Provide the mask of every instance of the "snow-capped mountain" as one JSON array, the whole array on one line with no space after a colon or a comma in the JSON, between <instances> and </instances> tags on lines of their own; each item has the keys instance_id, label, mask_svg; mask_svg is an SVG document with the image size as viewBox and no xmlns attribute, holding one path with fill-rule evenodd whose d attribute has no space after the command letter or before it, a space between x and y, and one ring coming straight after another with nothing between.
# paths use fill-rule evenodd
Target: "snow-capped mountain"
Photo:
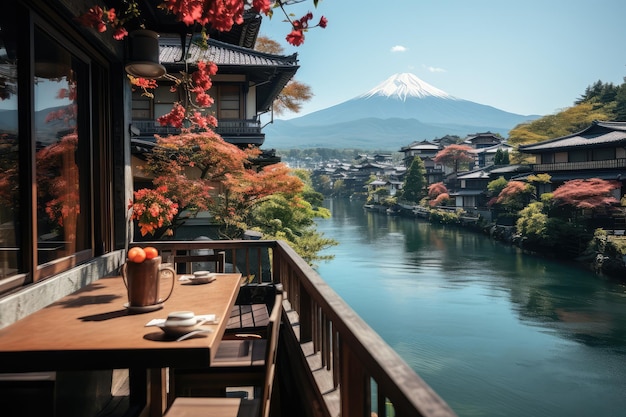
<instances>
[{"instance_id":1,"label":"snow-capped mountain","mask_svg":"<svg viewBox=\"0 0 626 417\"><path fill-rule=\"evenodd\" d=\"M413 74L403 73L394 75L370 90L346 102L300 117L285 121L279 119L264 129L266 135L265 146L280 149L298 147L354 148L396 150L417 140L430 140L450 134L463 137L482 132L499 133L505 137L512 128L519 124L540 117L519 115L455 97L423 81Z\"/></svg>"},{"instance_id":2,"label":"snow-capped mountain","mask_svg":"<svg viewBox=\"0 0 626 417\"><path fill-rule=\"evenodd\" d=\"M410 73L400 73L392 76L383 82L367 92L357 97L366 99L375 96L381 96L398 99L404 101L408 98L412 97L419 98L423 98L431 96L447 99L454 99L456 98L443 91L429 84Z\"/></svg>"}]
</instances>

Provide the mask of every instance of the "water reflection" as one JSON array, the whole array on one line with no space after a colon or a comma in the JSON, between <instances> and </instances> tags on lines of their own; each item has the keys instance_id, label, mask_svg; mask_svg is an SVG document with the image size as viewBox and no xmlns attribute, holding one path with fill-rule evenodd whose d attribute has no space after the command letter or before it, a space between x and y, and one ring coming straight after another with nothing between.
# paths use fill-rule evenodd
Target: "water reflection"
<instances>
[{"instance_id":1,"label":"water reflection","mask_svg":"<svg viewBox=\"0 0 626 417\"><path fill-rule=\"evenodd\" d=\"M626 405L626 287L571 265L523 254L515 248L492 241L486 236L451 227L433 225L414 219L397 218L363 211L360 204L341 199L328 202L334 217L317 222L319 231L341 243L330 250L337 258L318 267L320 274L461 416L523 416L620 415Z\"/></svg>"}]
</instances>

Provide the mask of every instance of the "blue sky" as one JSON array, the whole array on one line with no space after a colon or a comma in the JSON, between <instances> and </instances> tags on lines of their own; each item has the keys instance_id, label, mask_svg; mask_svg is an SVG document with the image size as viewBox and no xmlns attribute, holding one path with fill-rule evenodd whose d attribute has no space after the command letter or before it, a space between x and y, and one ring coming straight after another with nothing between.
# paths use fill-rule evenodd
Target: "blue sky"
<instances>
[{"instance_id":1,"label":"blue sky","mask_svg":"<svg viewBox=\"0 0 626 417\"><path fill-rule=\"evenodd\" d=\"M282 43L286 53L298 52L300 66L296 79L311 86L315 95L298 114L286 114L278 118L286 119L299 116L343 102L369 90L395 73L411 72L424 81L456 97L520 114L551 114L572 105L588 86L599 80L621 85L626 75L626 2L622 0L393 0L386 1L320 0L316 10L311 0L286 8L298 17L310 10L316 23L323 14L329 21L327 29L314 28L307 33L305 43L296 49L284 41L290 25L283 22L284 16L277 11L272 19L265 18L260 33Z\"/></svg>"}]
</instances>

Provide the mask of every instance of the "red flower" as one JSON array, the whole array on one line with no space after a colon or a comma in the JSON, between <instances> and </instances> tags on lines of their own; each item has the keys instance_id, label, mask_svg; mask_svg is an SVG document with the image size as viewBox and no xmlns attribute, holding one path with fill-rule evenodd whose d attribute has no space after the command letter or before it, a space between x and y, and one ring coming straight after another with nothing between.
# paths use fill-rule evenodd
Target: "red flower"
<instances>
[{"instance_id":1,"label":"red flower","mask_svg":"<svg viewBox=\"0 0 626 417\"><path fill-rule=\"evenodd\" d=\"M269 0L253 0L253 8L260 12L266 14L266 15L270 12L271 5Z\"/></svg>"},{"instance_id":2,"label":"red flower","mask_svg":"<svg viewBox=\"0 0 626 417\"><path fill-rule=\"evenodd\" d=\"M286 39L289 44L296 46L300 46L304 41L304 35L302 31L301 30L297 30L294 29L287 35Z\"/></svg>"},{"instance_id":3,"label":"red flower","mask_svg":"<svg viewBox=\"0 0 626 417\"><path fill-rule=\"evenodd\" d=\"M114 22L116 18L116 13L114 8L110 8L107 13L107 17L109 22Z\"/></svg>"},{"instance_id":4,"label":"red flower","mask_svg":"<svg viewBox=\"0 0 626 417\"><path fill-rule=\"evenodd\" d=\"M322 28L326 28L327 26L328 21L326 17L322 16L319 21L318 26Z\"/></svg>"},{"instance_id":5,"label":"red flower","mask_svg":"<svg viewBox=\"0 0 626 417\"><path fill-rule=\"evenodd\" d=\"M121 40L125 38L128 34L127 30L123 27L122 28L121 26L116 28L114 34L113 33L113 38L116 40Z\"/></svg>"}]
</instances>

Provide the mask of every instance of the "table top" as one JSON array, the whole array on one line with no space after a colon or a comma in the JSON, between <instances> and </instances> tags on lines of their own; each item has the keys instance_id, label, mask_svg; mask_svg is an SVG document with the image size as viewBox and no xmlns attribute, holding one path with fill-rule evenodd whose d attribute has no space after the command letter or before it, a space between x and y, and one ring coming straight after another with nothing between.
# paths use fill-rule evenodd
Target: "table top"
<instances>
[{"instance_id":1,"label":"table top","mask_svg":"<svg viewBox=\"0 0 626 417\"><path fill-rule=\"evenodd\" d=\"M176 280L171 297L163 303L163 309L138 313L127 308L127 292L122 278L118 276L102 278L95 282L41 310L30 315L5 328L0 330L0 372L12 372L140 368L191 367L208 366L224 333L230 312L238 295L241 279L241 274L218 274L215 281L202 285L194 285ZM165 319L170 311L190 310L198 315L215 314L219 319L218 324L206 325L215 331L178 342L168 339L160 328L146 325L151 319ZM162 283L162 291L169 290L170 278Z\"/></svg>"}]
</instances>

